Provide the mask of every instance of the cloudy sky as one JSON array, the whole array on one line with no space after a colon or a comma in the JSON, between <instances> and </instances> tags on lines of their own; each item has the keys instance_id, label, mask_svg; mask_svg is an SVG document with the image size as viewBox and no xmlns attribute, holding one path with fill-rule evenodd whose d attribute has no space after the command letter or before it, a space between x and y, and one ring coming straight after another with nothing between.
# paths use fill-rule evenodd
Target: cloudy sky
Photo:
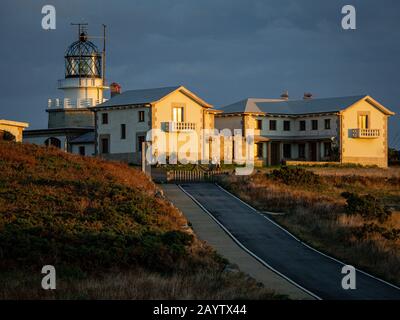
<instances>
[{"instance_id":1,"label":"cloudy sky","mask_svg":"<svg viewBox=\"0 0 400 320\"><path fill-rule=\"evenodd\" d=\"M32 128L46 128L47 120L45 110L48 98L62 97L62 93L56 89L56 80L64 76L64 53L68 45L76 39L76 30L70 22L88 22L90 35L101 35L101 23L108 24L107 82L118 81L123 90L183 84L213 105L219 107L246 97L276 98L287 89L291 99L301 98L304 92L312 92L316 98L362 94L369 94L400 115L399 61L400 57L400 2L395 0L348 0L344 1L290 0L114 0L45 0L2 0L0 4L0 34L2 41L0 49L0 118L30 122ZM357 30L343 30L341 26L341 7L346 4L353 4L357 11ZM47 4L54 5L57 13L56 30L46 31L41 28L41 7ZM390 119L390 145L400 148L400 116L395 116Z\"/></svg>"}]
</instances>

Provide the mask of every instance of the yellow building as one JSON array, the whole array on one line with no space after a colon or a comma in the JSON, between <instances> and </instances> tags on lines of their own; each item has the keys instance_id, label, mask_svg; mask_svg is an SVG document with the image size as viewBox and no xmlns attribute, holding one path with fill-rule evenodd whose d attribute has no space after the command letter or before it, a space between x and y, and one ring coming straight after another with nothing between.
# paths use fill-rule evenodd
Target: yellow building
<instances>
[{"instance_id":1,"label":"yellow building","mask_svg":"<svg viewBox=\"0 0 400 320\"><path fill-rule=\"evenodd\" d=\"M203 146L201 137L203 129L214 129L214 116L221 111L213 109L211 105L183 86L170 87L130 90L115 95L109 100L91 109L95 111L95 153L105 158L135 163L141 163L143 141L151 142L152 152L157 157L165 157L169 163L176 156L179 161L201 160ZM178 155L177 150L188 150L184 154ZM152 129L153 133L147 133Z\"/></svg>"},{"instance_id":2,"label":"yellow building","mask_svg":"<svg viewBox=\"0 0 400 320\"><path fill-rule=\"evenodd\" d=\"M215 125L217 129L242 129L244 135L248 129L254 129L255 135L255 165L275 165L285 162L291 163L318 162L326 161L367 165L375 165L386 168L388 164L388 117L395 114L368 95L319 99L312 99L310 95L306 95L302 100L276 99L266 99L248 98L222 108L223 113L217 115L215 119Z\"/></svg>"},{"instance_id":3,"label":"yellow building","mask_svg":"<svg viewBox=\"0 0 400 320\"><path fill-rule=\"evenodd\" d=\"M23 130L29 126L29 124L24 122L11 121L9 120L0 119L0 133L3 135L5 131L11 134L15 137L15 141L18 142L22 142L23 134Z\"/></svg>"},{"instance_id":4,"label":"yellow building","mask_svg":"<svg viewBox=\"0 0 400 320\"><path fill-rule=\"evenodd\" d=\"M339 115L340 129L339 127L340 137L340 148L341 162L346 163L357 163L365 165L376 165L382 167L388 167L388 117L395 114L369 96L365 96L350 106L340 111Z\"/></svg>"}]
</instances>

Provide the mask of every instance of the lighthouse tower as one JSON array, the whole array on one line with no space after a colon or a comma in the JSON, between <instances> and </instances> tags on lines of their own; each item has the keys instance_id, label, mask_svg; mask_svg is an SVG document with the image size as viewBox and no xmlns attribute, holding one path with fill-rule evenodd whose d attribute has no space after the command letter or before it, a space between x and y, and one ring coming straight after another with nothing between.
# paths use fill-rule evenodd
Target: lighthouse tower
<instances>
[{"instance_id":1,"label":"lighthouse tower","mask_svg":"<svg viewBox=\"0 0 400 320\"><path fill-rule=\"evenodd\" d=\"M48 128L69 128L90 127L94 126L93 114L90 108L105 101L104 96L104 90L109 88L105 84L104 70L105 48L101 53L95 44L90 41L86 30L82 24L78 24L78 39L71 44L67 49L65 53L65 75L64 79L58 80L58 89L63 90L63 98L49 99L47 111L49 115L48 122Z\"/></svg>"}]
</instances>

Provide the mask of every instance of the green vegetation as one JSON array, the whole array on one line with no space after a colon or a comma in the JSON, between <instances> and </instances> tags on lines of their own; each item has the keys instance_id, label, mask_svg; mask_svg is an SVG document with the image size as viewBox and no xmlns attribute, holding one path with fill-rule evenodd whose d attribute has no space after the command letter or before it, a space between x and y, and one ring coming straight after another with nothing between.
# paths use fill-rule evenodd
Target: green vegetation
<instances>
[{"instance_id":1,"label":"green vegetation","mask_svg":"<svg viewBox=\"0 0 400 320\"><path fill-rule=\"evenodd\" d=\"M141 172L124 164L71 155L55 149L0 141L0 298L65 298L69 299L90 298L122 298L126 299L145 298L214 298L225 299L246 298L259 299L274 298L273 293L259 286L257 282L241 273L225 272L227 262L216 254L212 249L196 238L182 214L165 199L155 185ZM57 271L58 287L54 292L43 291L40 286L41 267L48 264L54 265Z\"/></svg>"}]
</instances>

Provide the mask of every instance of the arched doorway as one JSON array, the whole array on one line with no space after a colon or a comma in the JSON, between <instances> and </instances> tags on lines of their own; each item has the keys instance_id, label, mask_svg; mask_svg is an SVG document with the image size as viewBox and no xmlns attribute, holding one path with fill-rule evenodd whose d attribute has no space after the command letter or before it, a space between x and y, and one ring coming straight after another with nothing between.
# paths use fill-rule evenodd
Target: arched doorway
<instances>
[{"instance_id":1,"label":"arched doorway","mask_svg":"<svg viewBox=\"0 0 400 320\"><path fill-rule=\"evenodd\" d=\"M16 137L11 133L8 131L4 130L0 130L0 140L9 141L16 141Z\"/></svg>"},{"instance_id":2,"label":"arched doorway","mask_svg":"<svg viewBox=\"0 0 400 320\"><path fill-rule=\"evenodd\" d=\"M46 139L44 143L47 146L52 146L57 148L61 148L61 141L57 138L51 137L47 139Z\"/></svg>"}]
</instances>

